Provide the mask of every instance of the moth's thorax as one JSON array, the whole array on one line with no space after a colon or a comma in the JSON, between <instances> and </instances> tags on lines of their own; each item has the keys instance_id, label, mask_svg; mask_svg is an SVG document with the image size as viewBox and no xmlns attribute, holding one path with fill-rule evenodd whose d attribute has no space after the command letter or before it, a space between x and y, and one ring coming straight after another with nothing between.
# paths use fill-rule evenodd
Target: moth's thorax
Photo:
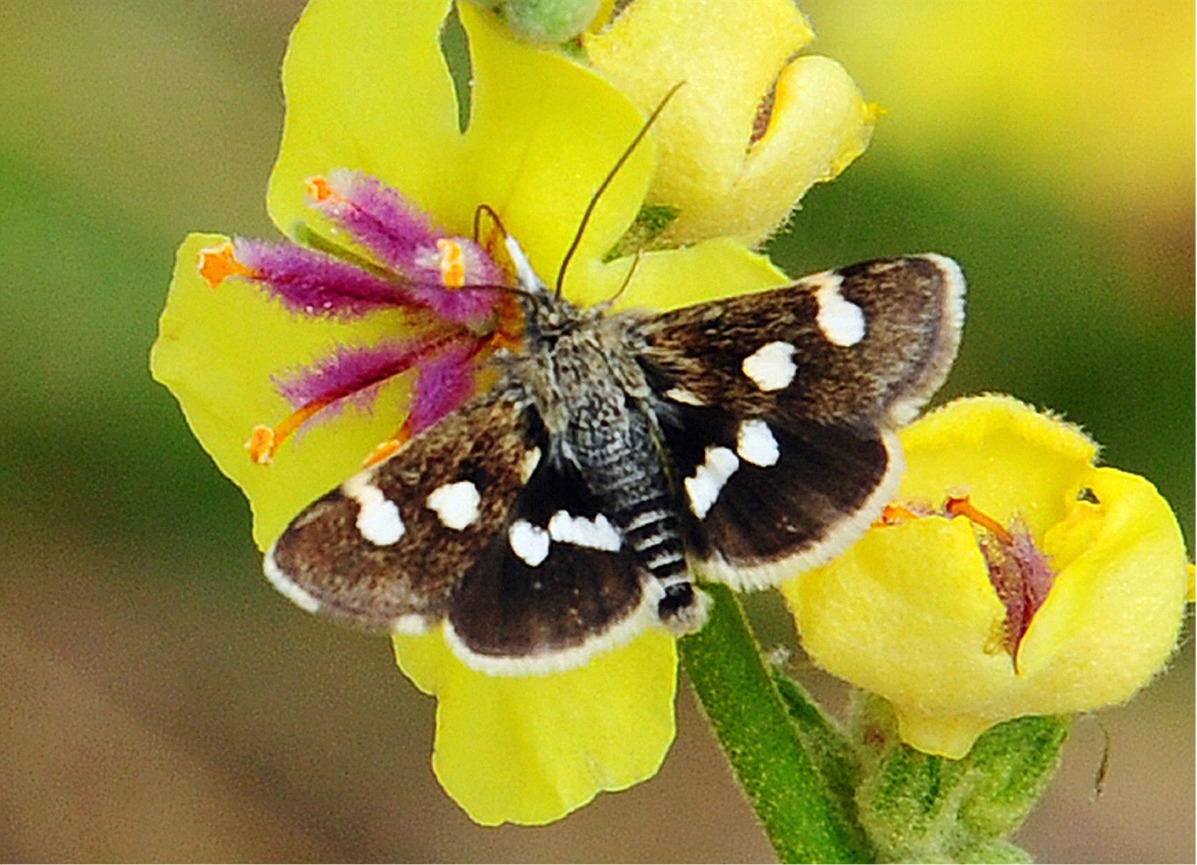
<instances>
[{"instance_id":1,"label":"moth's thorax","mask_svg":"<svg viewBox=\"0 0 1197 865\"><path fill-rule=\"evenodd\" d=\"M529 299L526 305L527 321L523 351L511 358L509 372L526 390L550 433L569 437L571 429L599 424L627 427L625 416L628 411L642 411L649 389L629 341L628 314L605 316L602 307L580 308L563 299L546 294Z\"/></svg>"}]
</instances>

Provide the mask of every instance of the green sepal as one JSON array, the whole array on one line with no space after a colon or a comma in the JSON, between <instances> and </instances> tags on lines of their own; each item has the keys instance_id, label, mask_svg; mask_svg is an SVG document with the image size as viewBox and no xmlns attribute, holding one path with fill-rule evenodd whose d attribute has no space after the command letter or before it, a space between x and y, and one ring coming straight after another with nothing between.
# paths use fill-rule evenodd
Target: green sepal
<instances>
[{"instance_id":1,"label":"green sepal","mask_svg":"<svg viewBox=\"0 0 1197 865\"><path fill-rule=\"evenodd\" d=\"M603 261L608 262L627 256L651 247L652 242L676 220L680 212L677 207L670 205L645 205L640 210L634 222L616 244L604 256Z\"/></svg>"},{"instance_id":2,"label":"green sepal","mask_svg":"<svg viewBox=\"0 0 1197 865\"><path fill-rule=\"evenodd\" d=\"M862 772L857 756L840 724L826 714L801 685L787 675L780 666L773 666L773 680L779 694L788 711L802 744L822 779L843 825L855 828L859 826L855 802L855 792L860 783ZM856 841L862 850L868 847L861 830Z\"/></svg>"},{"instance_id":3,"label":"green sepal","mask_svg":"<svg viewBox=\"0 0 1197 865\"><path fill-rule=\"evenodd\" d=\"M852 730L864 775L856 793L859 818L882 861L971 862L999 861L1004 862L1030 861L1026 853L1004 839L1024 822L1058 767L1069 724L1066 719L1050 716L1019 718L997 726L985 733L965 758L957 760L921 753L901 742L892 708L878 697L857 694L852 709Z\"/></svg>"}]
</instances>

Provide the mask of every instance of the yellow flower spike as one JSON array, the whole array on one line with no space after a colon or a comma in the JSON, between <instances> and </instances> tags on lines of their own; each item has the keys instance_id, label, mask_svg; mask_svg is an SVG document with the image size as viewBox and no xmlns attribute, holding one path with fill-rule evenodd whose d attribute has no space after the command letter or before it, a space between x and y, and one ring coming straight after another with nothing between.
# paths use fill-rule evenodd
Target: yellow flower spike
<instances>
[{"instance_id":1,"label":"yellow flower spike","mask_svg":"<svg viewBox=\"0 0 1197 865\"><path fill-rule=\"evenodd\" d=\"M1182 536L1169 506L1145 479L1110 468L1094 468L1096 446L1075 427L1005 396L961 399L918 421L901 434L908 467L899 495L899 520L877 525L843 557L782 587L810 655L830 672L889 700L896 710L901 737L914 748L957 759L967 754L977 736L995 724L1019 716L1079 712L1127 700L1156 674L1172 652L1184 614L1189 575ZM1049 592L1017 646L1017 665L1003 648L1006 611L990 580L990 567L977 538L984 529L968 518L941 516L945 502L963 494L981 512L1006 527L1021 518L1055 575Z\"/></svg>"},{"instance_id":2,"label":"yellow flower spike","mask_svg":"<svg viewBox=\"0 0 1197 865\"><path fill-rule=\"evenodd\" d=\"M657 242L678 245L713 236L732 236L751 246L762 242L783 222L804 192L815 182L831 179L865 149L876 117L840 65L821 57L791 58L814 38L811 29L791 0L725 0L696 7L682 0L638 0L622 12L608 30L584 39L590 63L645 108L652 108L677 82L686 82L663 115L656 131L661 160L647 201L679 208L681 213ZM761 110L772 92L772 110L763 136L756 134Z\"/></svg>"}]
</instances>

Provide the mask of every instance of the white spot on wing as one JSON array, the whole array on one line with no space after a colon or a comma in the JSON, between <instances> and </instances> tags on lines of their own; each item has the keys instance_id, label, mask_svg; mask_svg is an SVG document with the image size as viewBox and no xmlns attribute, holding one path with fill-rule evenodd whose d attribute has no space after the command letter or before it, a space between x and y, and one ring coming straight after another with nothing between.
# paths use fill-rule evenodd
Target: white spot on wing
<instances>
[{"instance_id":1,"label":"white spot on wing","mask_svg":"<svg viewBox=\"0 0 1197 865\"><path fill-rule=\"evenodd\" d=\"M866 322L864 313L860 306L845 299L841 293L842 277L830 276L814 295L819 306L816 321L821 331L828 341L837 346L848 347L855 345L865 336Z\"/></svg>"},{"instance_id":2,"label":"white spot on wing","mask_svg":"<svg viewBox=\"0 0 1197 865\"><path fill-rule=\"evenodd\" d=\"M739 467L739 458L729 448L717 446L708 446L705 451L705 462L696 468L694 476L684 480L684 487L693 513L701 520L713 505L726 482Z\"/></svg>"},{"instance_id":3,"label":"white spot on wing","mask_svg":"<svg viewBox=\"0 0 1197 865\"><path fill-rule=\"evenodd\" d=\"M674 402L699 407L705 406L706 402L696 394L686 388L678 387L673 387L663 393L666 398Z\"/></svg>"},{"instance_id":4,"label":"white spot on wing","mask_svg":"<svg viewBox=\"0 0 1197 865\"><path fill-rule=\"evenodd\" d=\"M745 461L759 467L768 467L776 464L780 456L779 446L770 428L763 419L744 420L740 425L737 434L737 454Z\"/></svg>"},{"instance_id":5,"label":"white spot on wing","mask_svg":"<svg viewBox=\"0 0 1197 865\"><path fill-rule=\"evenodd\" d=\"M603 514L597 515L594 520L583 517L576 517L563 510L559 510L551 518L548 525L549 535L553 541L561 542L594 549L616 552L621 548L622 542L620 535Z\"/></svg>"},{"instance_id":6,"label":"white spot on wing","mask_svg":"<svg viewBox=\"0 0 1197 865\"><path fill-rule=\"evenodd\" d=\"M522 483L527 483L538 466L542 455L539 447L534 446L525 455L521 464L520 477Z\"/></svg>"},{"instance_id":7,"label":"white spot on wing","mask_svg":"<svg viewBox=\"0 0 1197 865\"><path fill-rule=\"evenodd\" d=\"M846 514L827 525L822 537L815 539L805 547L785 557L752 565L744 562L729 563L718 551L709 560L695 562L695 571L704 578L726 583L738 591L756 590L774 586L802 572L824 564L843 552L859 539L880 516L885 506L896 497L903 470L902 452L896 434L883 430L882 439L888 454L888 463L885 473L865 502L854 513Z\"/></svg>"},{"instance_id":8,"label":"white spot on wing","mask_svg":"<svg viewBox=\"0 0 1197 865\"><path fill-rule=\"evenodd\" d=\"M378 546L389 546L399 541L405 533L405 527L395 503L386 498L381 490L370 482L371 474L363 473L350 478L342 486L342 493L358 502L359 508L356 524L358 530L366 540Z\"/></svg>"},{"instance_id":9,"label":"white spot on wing","mask_svg":"<svg viewBox=\"0 0 1197 865\"><path fill-rule=\"evenodd\" d=\"M431 492L426 500L427 507L436 512L443 526L455 530L462 530L476 522L480 515L479 507L481 499L476 486L471 481L460 481L455 483L441 485Z\"/></svg>"},{"instance_id":10,"label":"white spot on wing","mask_svg":"<svg viewBox=\"0 0 1197 865\"><path fill-rule=\"evenodd\" d=\"M798 369L792 359L795 349L791 343L775 341L765 344L742 361L742 371L761 391L777 391L790 385Z\"/></svg>"},{"instance_id":11,"label":"white spot on wing","mask_svg":"<svg viewBox=\"0 0 1197 865\"><path fill-rule=\"evenodd\" d=\"M516 520L510 527L508 531L509 544L513 552L522 560L531 567L537 567L547 558L550 545L550 537L549 532L524 520Z\"/></svg>"}]
</instances>

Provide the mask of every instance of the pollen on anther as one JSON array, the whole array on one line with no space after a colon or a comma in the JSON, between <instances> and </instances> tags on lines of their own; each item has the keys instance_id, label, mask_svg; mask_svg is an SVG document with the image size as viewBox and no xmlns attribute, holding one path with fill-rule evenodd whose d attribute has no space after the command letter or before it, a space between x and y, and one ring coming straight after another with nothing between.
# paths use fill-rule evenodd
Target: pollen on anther
<instances>
[{"instance_id":1,"label":"pollen on anther","mask_svg":"<svg viewBox=\"0 0 1197 865\"><path fill-rule=\"evenodd\" d=\"M440 257L440 267L442 283L447 287L458 288L464 285L465 279L465 270L462 247L458 242L448 238L438 238L436 242Z\"/></svg>"},{"instance_id":2,"label":"pollen on anther","mask_svg":"<svg viewBox=\"0 0 1197 865\"><path fill-rule=\"evenodd\" d=\"M363 462L363 468L368 469L386 460L396 453L403 446L403 441L398 438L393 438L382 442L376 446Z\"/></svg>"},{"instance_id":3,"label":"pollen on anther","mask_svg":"<svg viewBox=\"0 0 1197 865\"><path fill-rule=\"evenodd\" d=\"M267 465L271 463L277 447L277 443L274 430L269 426L259 425L252 430L251 435L245 446L253 462L260 465Z\"/></svg>"},{"instance_id":4,"label":"pollen on anther","mask_svg":"<svg viewBox=\"0 0 1197 865\"><path fill-rule=\"evenodd\" d=\"M225 279L231 276L255 277L257 273L244 265L235 258L232 242L226 242L218 246L202 249L199 254L197 265L198 273L212 289L218 288Z\"/></svg>"},{"instance_id":5,"label":"pollen on anther","mask_svg":"<svg viewBox=\"0 0 1197 865\"><path fill-rule=\"evenodd\" d=\"M918 519L919 515L903 504L895 503L890 503L884 507L881 517L873 524L876 526L893 526L911 520Z\"/></svg>"},{"instance_id":6,"label":"pollen on anther","mask_svg":"<svg viewBox=\"0 0 1197 865\"><path fill-rule=\"evenodd\" d=\"M321 203L335 196L331 184L327 178L322 176L314 176L306 180L306 190L307 196L313 203Z\"/></svg>"}]
</instances>

